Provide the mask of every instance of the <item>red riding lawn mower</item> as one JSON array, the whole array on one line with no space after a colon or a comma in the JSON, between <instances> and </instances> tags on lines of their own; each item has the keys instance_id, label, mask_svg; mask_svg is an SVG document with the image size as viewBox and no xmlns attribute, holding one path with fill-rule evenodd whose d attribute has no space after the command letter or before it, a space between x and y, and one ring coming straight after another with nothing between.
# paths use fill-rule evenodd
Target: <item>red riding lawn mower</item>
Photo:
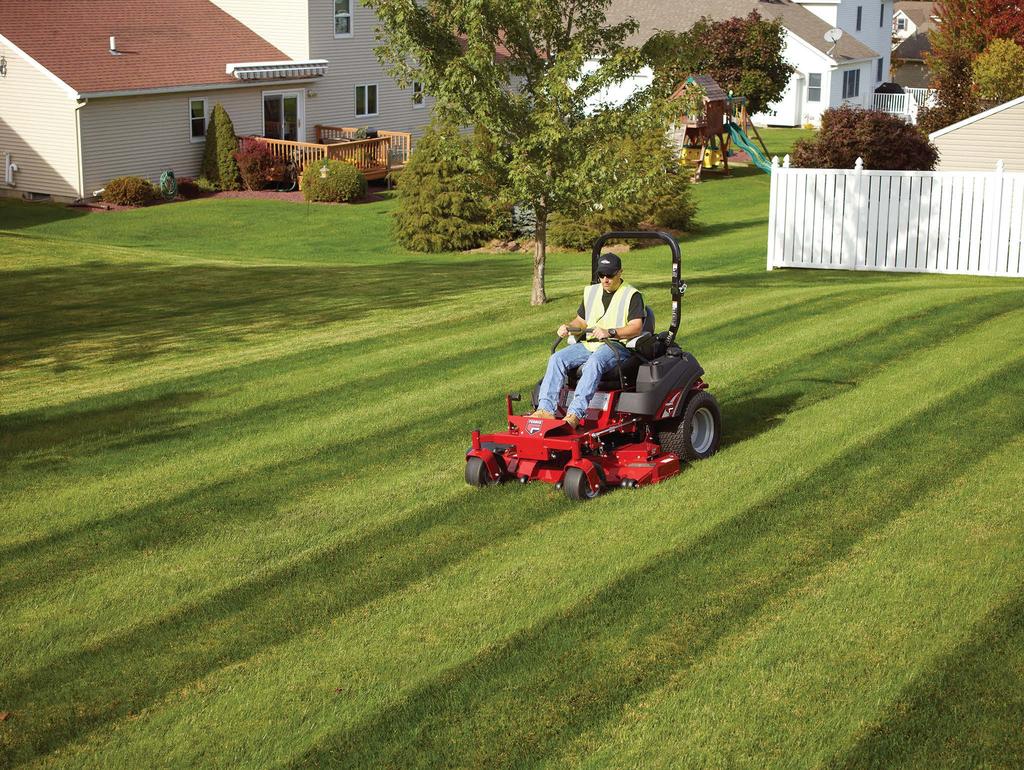
<instances>
[{"instance_id":1,"label":"red riding lawn mower","mask_svg":"<svg viewBox=\"0 0 1024 770\"><path fill-rule=\"evenodd\" d=\"M522 400L518 392L506 395L507 431L482 435L479 429L472 432L472 446L466 456L465 478L469 485L481 487L516 478L521 484L536 480L554 484L574 500L592 499L611 486L634 488L662 481L679 473L682 461L690 462L711 456L720 447L721 421L719 406L702 378L704 371L693 356L681 350L675 340L680 321L680 302L687 288L680 278L680 250L677 241L665 232L609 232L596 239L592 253L592 282L597 283L597 265L603 245L611 239L663 239L672 251L672 316L669 330L655 334L654 313L647 306L643 333L622 349L619 343L610 342L623 352L619 364L603 376L582 424L575 429L561 419L539 419L513 413L513 403ZM583 367L569 373L560 394L557 417L564 415ZM533 409L537 410L540 383L534 388ZM583 335L593 330L573 330L575 335ZM557 338L551 352L562 342Z\"/></svg>"}]
</instances>

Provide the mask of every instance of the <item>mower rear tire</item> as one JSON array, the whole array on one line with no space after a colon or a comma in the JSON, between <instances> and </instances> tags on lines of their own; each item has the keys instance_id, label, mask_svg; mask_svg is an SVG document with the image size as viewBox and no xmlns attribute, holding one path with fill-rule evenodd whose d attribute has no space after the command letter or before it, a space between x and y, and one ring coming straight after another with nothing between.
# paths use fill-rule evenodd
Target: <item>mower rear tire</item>
<instances>
[{"instance_id":1,"label":"mower rear tire","mask_svg":"<svg viewBox=\"0 0 1024 770\"><path fill-rule=\"evenodd\" d=\"M474 456L467 459L465 470L465 480L468 485L476 487L483 487L495 483L490 474L486 465L481 458Z\"/></svg>"},{"instance_id":2,"label":"mower rear tire","mask_svg":"<svg viewBox=\"0 0 1024 770\"><path fill-rule=\"evenodd\" d=\"M572 467L566 471L563 481L562 488L569 499L575 501L582 501L595 498L600 494L601 489L593 490L585 473L580 468Z\"/></svg>"},{"instance_id":3,"label":"mower rear tire","mask_svg":"<svg viewBox=\"0 0 1024 770\"><path fill-rule=\"evenodd\" d=\"M706 391L698 391L688 400L681 416L662 421L657 424L657 439L662 449L674 453L687 462L705 459L714 454L719 447L721 438L721 418L719 406L714 397Z\"/></svg>"}]
</instances>

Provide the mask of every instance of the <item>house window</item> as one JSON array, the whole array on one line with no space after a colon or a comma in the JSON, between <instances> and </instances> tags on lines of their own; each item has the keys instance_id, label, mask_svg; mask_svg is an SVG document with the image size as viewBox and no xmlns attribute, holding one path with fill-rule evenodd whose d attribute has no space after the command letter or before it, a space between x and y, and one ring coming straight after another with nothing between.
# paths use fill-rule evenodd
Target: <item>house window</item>
<instances>
[{"instance_id":1,"label":"house window","mask_svg":"<svg viewBox=\"0 0 1024 770\"><path fill-rule=\"evenodd\" d=\"M413 108L420 108L424 106L424 94L423 83L414 80L412 88L412 100Z\"/></svg>"},{"instance_id":2,"label":"house window","mask_svg":"<svg viewBox=\"0 0 1024 770\"><path fill-rule=\"evenodd\" d=\"M905 31L907 28L907 22L906 18L902 16L898 16L896 19L896 27L897 31Z\"/></svg>"},{"instance_id":3,"label":"house window","mask_svg":"<svg viewBox=\"0 0 1024 770\"><path fill-rule=\"evenodd\" d=\"M352 0L334 0L334 29L335 37L351 37L353 33L352 28L352 9L351 11Z\"/></svg>"},{"instance_id":4,"label":"house window","mask_svg":"<svg viewBox=\"0 0 1024 770\"><path fill-rule=\"evenodd\" d=\"M372 116L378 114L377 95L377 84L370 84L356 86L356 116Z\"/></svg>"},{"instance_id":5,"label":"house window","mask_svg":"<svg viewBox=\"0 0 1024 770\"><path fill-rule=\"evenodd\" d=\"M809 73L808 78L808 93L807 98L808 102L821 102L822 73Z\"/></svg>"},{"instance_id":6,"label":"house window","mask_svg":"<svg viewBox=\"0 0 1024 770\"><path fill-rule=\"evenodd\" d=\"M190 141L194 143L204 141L206 133L207 121L207 104L206 99L202 98L190 99L189 105L190 121Z\"/></svg>"},{"instance_id":7,"label":"house window","mask_svg":"<svg viewBox=\"0 0 1024 770\"><path fill-rule=\"evenodd\" d=\"M863 10L863 6L857 6L856 25L856 31L862 31Z\"/></svg>"},{"instance_id":8,"label":"house window","mask_svg":"<svg viewBox=\"0 0 1024 770\"><path fill-rule=\"evenodd\" d=\"M843 72L843 86L842 99L853 98L859 96L860 69L848 70Z\"/></svg>"},{"instance_id":9,"label":"house window","mask_svg":"<svg viewBox=\"0 0 1024 770\"><path fill-rule=\"evenodd\" d=\"M879 58L877 62L877 69L876 82L882 82L883 78L884 58Z\"/></svg>"}]
</instances>

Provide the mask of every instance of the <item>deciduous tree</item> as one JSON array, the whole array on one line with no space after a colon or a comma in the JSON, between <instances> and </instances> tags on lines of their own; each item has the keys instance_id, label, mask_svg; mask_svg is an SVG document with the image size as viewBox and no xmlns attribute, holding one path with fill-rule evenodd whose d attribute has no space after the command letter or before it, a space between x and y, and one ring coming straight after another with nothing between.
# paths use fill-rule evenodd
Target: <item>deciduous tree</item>
<instances>
[{"instance_id":1,"label":"deciduous tree","mask_svg":"<svg viewBox=\"0 0 1024 770\"><path fill-rule=\"evenodd\" d=\"M996 103L1002 103L1024 95L1024 49L1013 40L1005 39L994 39L973 64L973 76L978 95L981 99Z\"/></svg>"},{"instance_id":2,"label":"deciduous tree","mask_svg":"<svg viewBox=\"0 0 1024 770\"><path fill-rule=\"evenodd\" d=\"M705 16L686 32L659 32L644 45L644 51L650 60L660 87L670 92L689 75L697 73L710 75L724 89L746 97L751 112L761 112L767 105L780 99L795 69L783 58L784 30L779 22L763 20L755 11L746 16L716 21Z\"/></svg>"},{"instance_id":3,"label":"deciduous tree","mask_svg":"<svg viewBox=\"0 0 1024 770\"><path fill-rule=\"evenodd\" d=\"M603 148L612 146L607 137L666 130L667 106L644 89L619 106L594 109L589 103L609 86L638 72L644 63L639 50L624 44L637 27L633 21L610 25L605 18L611 0L366 0L381 19L379 57L401 86L417 81L437 100L437 110L456 123L485 131L493 148L489 174L503 203L524 205L535 213L535 248L531 303L545 303L546 227L552 213L576 211L588 201L612 198L628 199L647 187L659 170L624 162Z\"/></svg>"}]
</instances>

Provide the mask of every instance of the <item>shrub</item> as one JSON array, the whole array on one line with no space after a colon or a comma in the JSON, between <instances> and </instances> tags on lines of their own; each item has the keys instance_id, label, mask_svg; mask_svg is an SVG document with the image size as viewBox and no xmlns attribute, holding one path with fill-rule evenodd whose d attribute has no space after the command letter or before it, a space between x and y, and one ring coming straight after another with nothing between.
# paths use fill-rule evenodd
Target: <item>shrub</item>
<instances>
[{"instance_id":1,"label":"shrub","mask_svg":"<svg viewBox=\"0 0 1024 770\"><path fill-rule=\"evenodd\" d=\"M103 201L117 205L132 206L141 206L155 199L158 194L154 185L144 178L133 176L123 176L111 180L105 186L101 196Z\"/></svg>"},{"instance_id":2,"label":"shrub","mask_svg":"<svg viewBox=\"0 0 1024 770\"><path fill-rule=\"evenodd\" d=\"M865 168L873 170L933 170L938 157L937 150L919 130L898 117L879 111L844 106L827 110L823 113L821 129L815 138L797 141L792 158L793 166L809 168L853 169L858 157L863 157Z\"/></svg>"},{"instance_id":3,"label":"shrub","mask_svg":"<svg viewBox=\"0 0 1024 770\"><path fill-rule=\"evenodd\" d=\"M694 230L697 206L690 193L690 170L678 163L676 168L666 172L661 186L653 190L649 216L649 221L656 226L682 231Z\"/></svg>"},{"instance_id":4,"label":"shrub","mask_svg":"<svg viewBox=\"0 0 1024 770\"><path fill-rule=\"evenodd\" d=\"M203 191L197 182L191 178L187 177L183 177L178 180L178 194L183 198L187 200L199 197Z\"/></svg>"},{"instance_id":5,"label":"shrub","mask_svg":"<svg viewBox=\"0 0 1024 770\"><path fill-rule=\"evenodd\" d=\"M232 121L220 103L214 106L207 132L201 171L203 176L221 190L239 190L240 186L238 181L239 171L235 156L239 148Z\"/></svg>"},{"instance_id":6,"label":"shrub","mask_svg":"<svg viewBox=\"0 0 1024 770\"><path fill-rule=\"evenodd\" d=\"M360 199L366 196L367 186L365 177L351 164L336 160L328 160L309 163L302 174L302 184L305 200L323 202L343 202ZM325 164L327 168L326 177L322 176L322 169Z\"/></svg>"},{"instance_id":7,"label":"shrub","mask_svg":"<svg viewBox=\"0 0 1024 770\"><path fill-rule=\"evenodd\" d=\"M975 87L980 98L997 104L1012 100L1024 94L1024 49L1012 40L997 39L992 41L982 54L974 61L972 68Z\"/></svg>"},{"instance_id":8,"label":"shrub","mask_svg":"<svg viewBox=\"0 0 1024 770\"><path fill-rule=\"evenodd\" d=\"M479 246L495 234L496 201L486 191L485 174L475 161L473 140L460 134L456 128L441 121L434 121L420 140L400 178L398 188L398 208L395 215L396 237L403 246L414 251L432 252L469 249Z\"/></svg>"},{"instance_id":9,"label":"shrub","mask_svg":"<svg viewBox=\"0 0 1024 770\"><path fill-rule=\"evenodd\" d=\"M217 185L205 177L201 176L195 180L196 185L202 193L214 193L218 191Z\"/></svg>"},{"instance_id":10,"label":"shrub","mask_svg":"<svg viewBox=\"0 0 1024 770\"><path fill-rule=\"evenodd\" d=\"M238 169L244 188L248 190L261 190L266 186L269 179L273 177L281 164L274 156L270 148L266 143L253 139L243 139L240 143L239 149L234 154Z\"/></svg>"},{"instance_id":11,"label":"shrub","mask_svg":"<svg viewBox=\"0 0 1024 770\"><path fill-rule=\"evenodd\" d=\"M549 221L548 239L554 246L587 251L597 236L612 230L629 230L654 227L685 231L693 229L697 207L691 196L689 170L678 161L678 152L662 135L652 134L638 139L622 139L614 141L610 146L615 156L628 165L642 164L650 168L649 183L641 192L626 200L597 200L590 209L572 214L557 214Z\"/></svg>"}]
</instances>

